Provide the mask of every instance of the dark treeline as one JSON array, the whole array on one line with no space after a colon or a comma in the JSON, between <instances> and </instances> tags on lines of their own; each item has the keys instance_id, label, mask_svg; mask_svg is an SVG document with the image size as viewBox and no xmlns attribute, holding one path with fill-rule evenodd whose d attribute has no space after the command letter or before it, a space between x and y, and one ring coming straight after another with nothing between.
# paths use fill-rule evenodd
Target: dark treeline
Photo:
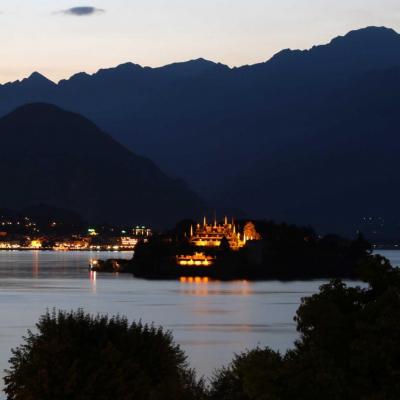
<instances>
[{"instance_id":1,"label":"dark treeline","mask_svg":"<svg viewBox=\"0 0 400 400\"><path fill-rule=\"evenodd\" d=\"M308 298L304 298L296 314L297 330L300 336L296 342L294 348L282 354L269 348L257 349L236 356L230 365L217 372L211 384L210 400L354 400L392 400L400 398L400 270L392 268L387 260L379 256L373 256L360 270L360 279L369 284L366 288L349 287L340 280L333 280L320 288L320 292Z\"/></svg>"},{"instance_id":2,"label":"dark treeline","mask_svg":"<svg viewBox=\"0 0 400 400\"><path fill-rule=\"evenodd\" d=\"M165 234L153 236L148 243L139 243L132 261L128 269L138 276L147 277L166 278L179 276L183 274L187 275L206 276L222 279L303 279L330 278L338 277L343 278L355 278L360 264L370 256L372 247L360 233L354 240L348 240L336 235L318 236L311 227L298 227L294 225L280 224L270 221L256 221L255 226L262 239L258 241L250 241L238 251L231 250L227 241L222 241L219 248L197 248L191 244L187 238L187 233L194 221L182 221L177 225L176 229ZM197 251L201 251L216 257L216 263L210 267L180 267L176 265L176 254L189 254Z\"/></svg>"},{"instance_id":3,"label":"dark treeline","mask_svg":"<svg viewBox=\"0 0 400 400\"><path fill-rule=\"evenodd\" d=\"M293 348L283 354L268 348L257 348L235 356L231 364L217 371L209 382L197 379L187 363L185 354L173 341L171 334L159 328L138 323L130 324L122 317L89 316L82 311L47 314L40 319L35 333L29 332L21 346L14 350L5 378L5 390L8 400L40 399L45 400L110 400L280 400L396 400L400 398L400 270L392 268L387 260L379 256L371 256L359 271L359 278L366 283L364 287L348 286L338 279L322 286L317 294L303 299L295 317L299 337Z\"/></svg>"}]
</instances>

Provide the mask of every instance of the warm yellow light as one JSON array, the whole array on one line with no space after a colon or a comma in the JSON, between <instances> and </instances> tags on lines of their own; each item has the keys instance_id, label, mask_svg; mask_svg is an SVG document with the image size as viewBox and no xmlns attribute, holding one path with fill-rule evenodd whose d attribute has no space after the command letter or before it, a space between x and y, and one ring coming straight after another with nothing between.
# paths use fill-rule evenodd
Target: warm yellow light
<instances>
[{"instance_id":1,"label":"warm yellow light","mask_svg":"<svg viewBox=\"0 0 400 400\"><path fill-rule=\"evenodd\" d=\"M179 278L179 281L182 283L190 283L203 284L207 284L209 281L209 277L187 277L183 276Z\"/></svg>"},{"instance_id":2,"label":"warm yellow light","mask_svg":"<svg viewBox=\"0 0 400 400\"><path fill-rule=\"evenodd\" d=\"M42 247L42 244L40 240L32 240L30 246L32 248L38 249Z\"/></svg>"}]
</instances>

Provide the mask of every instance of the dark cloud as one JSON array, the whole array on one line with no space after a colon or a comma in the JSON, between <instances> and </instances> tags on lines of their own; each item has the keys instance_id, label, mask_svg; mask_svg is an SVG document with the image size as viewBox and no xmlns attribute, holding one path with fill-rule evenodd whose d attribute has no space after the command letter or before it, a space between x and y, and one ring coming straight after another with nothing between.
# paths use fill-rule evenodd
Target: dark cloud
<instances>
[{"instance_id":1,"label":"dark cloud","mask_svg":"<svg viewBox=\"0 0 400 400\"><path fill-rule=\"evenodd\" d=\"M80 7L76 7L70 8L66 10L61 11L62 14L72 16L91 16L97 14L103 13L106 11L103 9L101 9L93 7L87 6L82 6Z\"/></svg>"}]
</instances>

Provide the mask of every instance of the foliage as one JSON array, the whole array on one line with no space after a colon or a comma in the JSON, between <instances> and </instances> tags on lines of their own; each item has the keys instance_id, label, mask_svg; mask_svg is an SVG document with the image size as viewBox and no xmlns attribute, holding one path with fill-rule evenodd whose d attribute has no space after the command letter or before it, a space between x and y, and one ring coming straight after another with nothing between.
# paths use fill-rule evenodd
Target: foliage
<instances>
[{"instance_id":1,"label":"foliage","mask_svg":"<svg viewBox=\"0 0 400 400\"><path fill-rule=\"evenodd\" d=\"M92 317L82 311L46 313L39 321L36 334L29 332L24 344L14 350L10 368L5 378L8 400L108 399L125 400L153 400L166 399L199 400L207 398L211 400L342 400L394 400L400 398L400 270L393 268L387 260L380 256L370 256L359 266L358 271L365 284L361 286L350 286L336 278L321 287L319 293L303 299L295 318L300 336L293 349L283 355L269 348L258 348L236 356L230 365L216 372L207 394L202 381L197 382L193 371L189 369L183 352L173 343L171 335L161 329L139 323L129 324L125 318L100 316Z\"/></svg>"},{"instance_id":2,"label":"foliage","mask_svg":"<svg viewBox=\"0 0 400 400\"><path fill-rule=\"evenodd\" d=\"M194 374L187 366L185 354L173 341L170 333L158 328L140 323L129 324L126 318L101 316L92 317L80 310L76 312L48 312L41 317L37 325L37 333L29 332L23 344L13 351L13 355L10 361L11 366L5 377L5 390L9 400L57 400L62 399L75 400L107 400L111 399L126 400L159 400L177 399L188 400L201 397L202 384L195 381Z\"/></svg>"},{"instance_id":3,"label":"foliage","mask_svg":"<svg viewBox=\"0 0 400 400\"><path fill-rule=\"evenodd\" d=\"M264 349L257 348L257 349L236 356L229 367L217 371L213 379L212 385L209 395L211 400L248 400L252 399L273 400L281 398L284 386L282 379L284 375L283 369L285 366L282 356L278 353L268 348Z\"/></svg>"},{"instance_id":4,"label":"foliage","mask_svg":"<svg viewBox=\"0 0 400 400\"><path fill-rule=\"evenodd\" d=\"M337 400L341 399L386 400L400 399L400 271L391 267L387 260L379 256L372 256L360 268L360 273L367 284L365 287L350 287L341 281L336 279L321 287L319 294L303 299L295 318L300 336L293 350L288 351L284 357L270 349L257 349L236 357L229 367L220 370L212 382L211 399L253 400L286 399L312 400L316 399Z\"/></svg>"}]
</instances>

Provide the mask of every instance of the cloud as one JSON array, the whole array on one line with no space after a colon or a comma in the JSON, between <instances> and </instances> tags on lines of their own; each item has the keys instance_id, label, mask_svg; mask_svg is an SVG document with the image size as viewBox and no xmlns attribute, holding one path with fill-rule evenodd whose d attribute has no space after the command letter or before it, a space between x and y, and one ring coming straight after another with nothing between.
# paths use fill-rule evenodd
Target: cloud
<instances>
[{"instance_id":1,"label":"cloud","mask_svg":"<svg viewBox=\"0 0 400 400\"><path fill-rule=\"evenodd\" d=\"M72 16L90 16L103 13L105 12L105 10L94 7L88 6L83 6L79 7L75 7L71 8L61 11L62 14Z\"/></svg>"}]
</instances>

